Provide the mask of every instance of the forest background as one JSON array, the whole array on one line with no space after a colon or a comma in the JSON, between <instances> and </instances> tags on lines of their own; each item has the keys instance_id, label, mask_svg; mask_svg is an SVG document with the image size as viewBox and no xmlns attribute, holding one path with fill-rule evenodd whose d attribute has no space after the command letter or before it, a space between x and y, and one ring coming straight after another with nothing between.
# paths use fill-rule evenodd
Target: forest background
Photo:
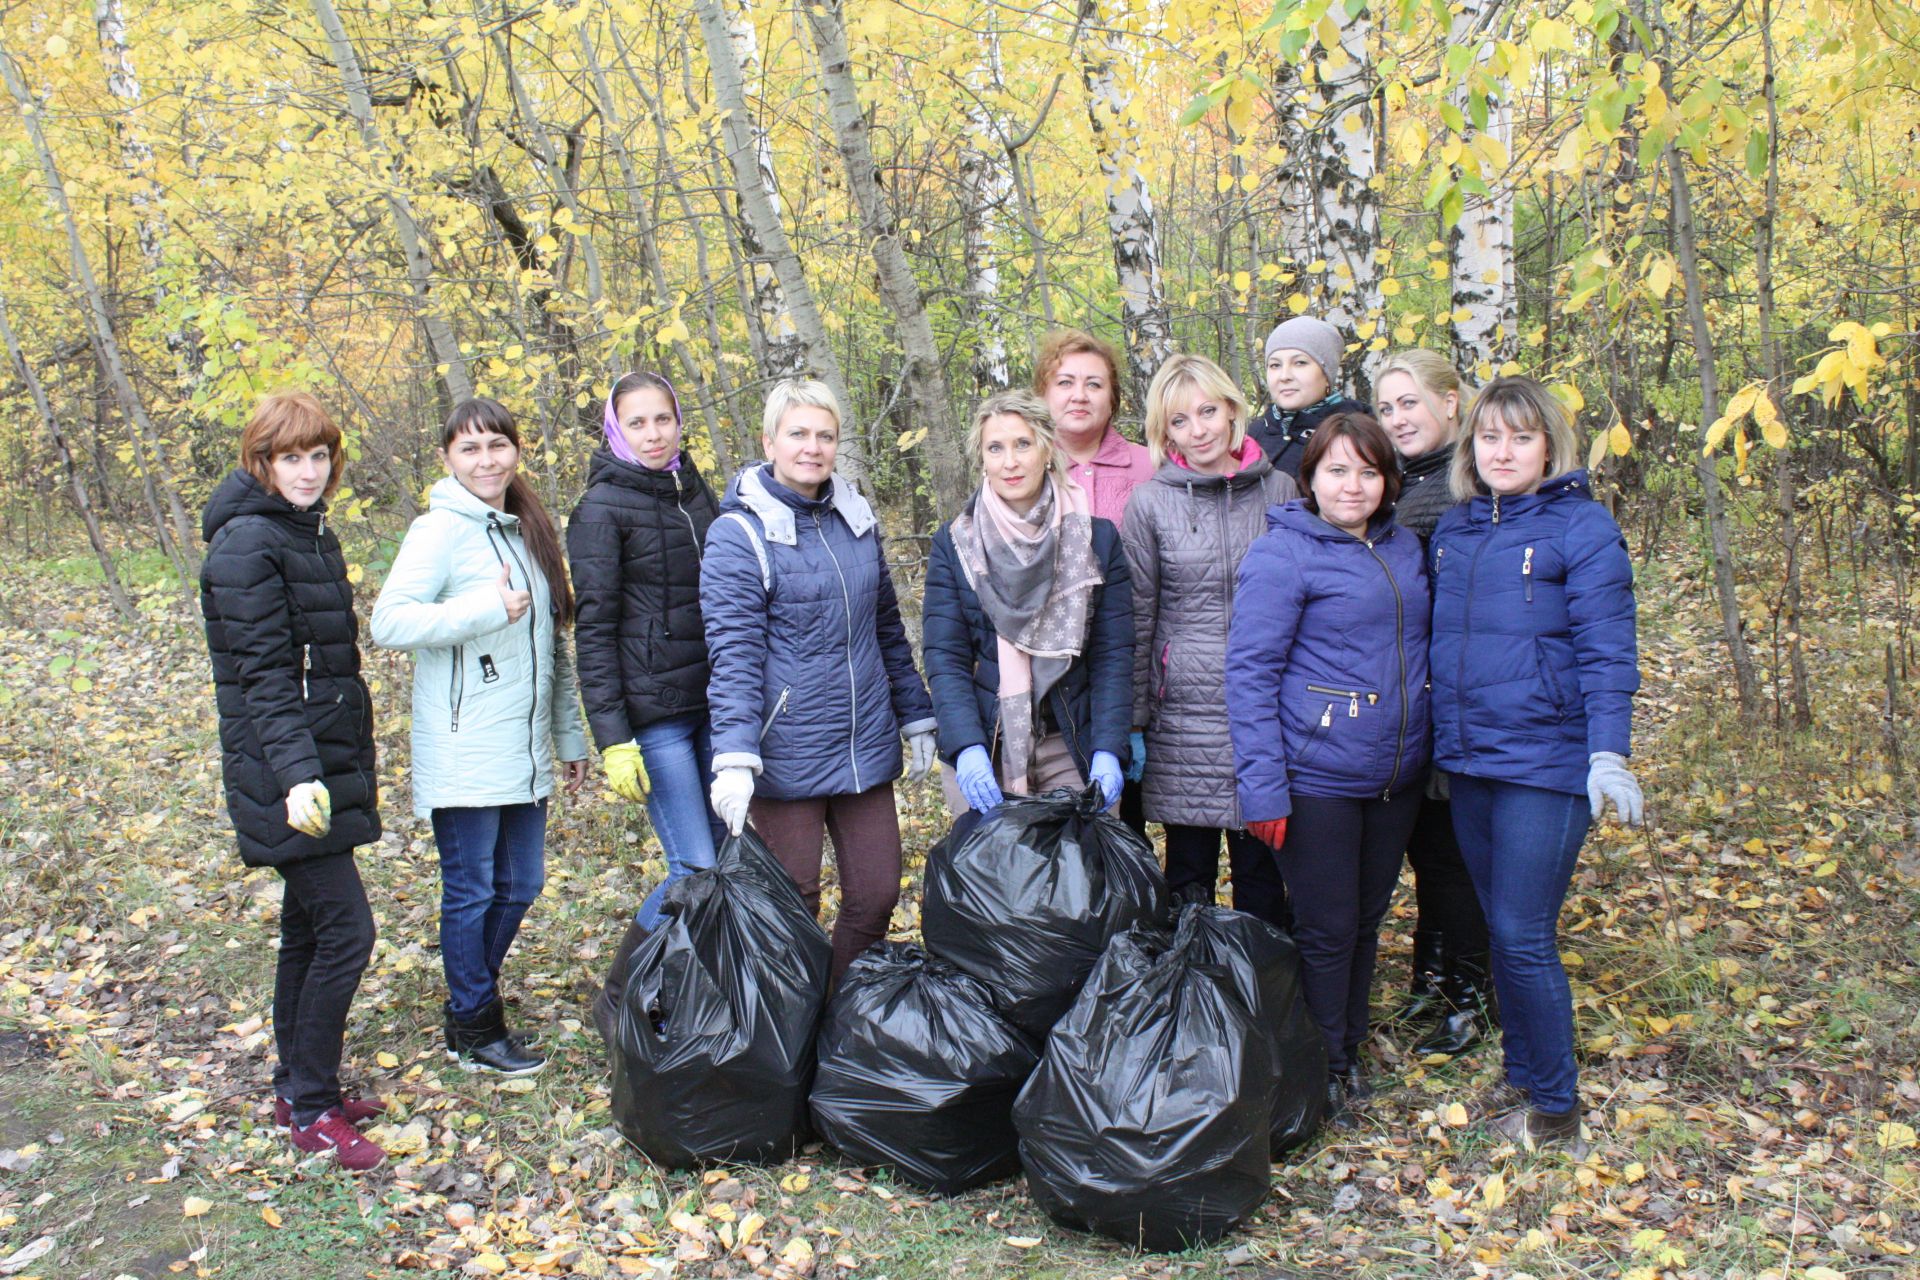
<instances>
[{"instance_id":1,"label":"forest background","mask_svg":"<svg viewBox=\"0 0 1920 1280\"><path fill-rule=\"evenodd\" d=\"M730 1L76 0L0 7L0 339L0 536L11 565L0 621L0 1065L53 1060L59 1072L1 1072L0 1274L283 1274L288 1257L355 1275L400 1268L579 1273L1083 1274L1295 1265L1378 1274L1892 1275L1918 1241L1915 760L1911 566L1920 483L1920 14L1902 0L886 0L790 5ZM1578 416L1591 465L1642 566L1642 754L1657 818L1644 832L1603 831L1569 908L1593 1101L1614 1117L1592 1165L1515 1163L1452 1108L1484 1066L1405 1063L1390 1032L1378 1052L1405 1075L1377 1127L1279 1169L1269 1224L1188 1262L1144 1261L1050 1234L1017 1190L932 1205L812 1164L715 1180L660 1177L607 1139L602 1063L573 1006L658 851L640 819L601 796L556 820L579 877L523 947L534 1002L566 1027L564 1067L531 1092L488 1092L439 1071L418 1011L431 1007L431 844L405 815L404 663L371 653L391 830L370 874L388 895L357 1041L400 1097L401 1170L371 1191L290 1166L257 1121L272 876L241 876L220 821L212 714L192 600L199 506L231 464L239 427L263 390L312 387L345 425L352 465L335 508L364 607L433 477L438 424L454 399L483 392L513 407L531 437L524 463L559 512L580 492L610 379L649 366L677 382L695 454L720 474L755 456L765 387L801 369L825 378L851 410L839 468L883 502L903 588L915 595L923 541L972 486L961 427L980 394L1025 380L1041 332L1081 324L1124 345L1127 429L1155 366L1175 349L1211 355L1260 403L1259 343L1275 320L1307 312L1341 327L1355 394L1390 347L1435 346L1476 380L1515 370L1545 378ZM912 853L939 833L937 794L904 795Z\"/></svg>"}]
</instances>

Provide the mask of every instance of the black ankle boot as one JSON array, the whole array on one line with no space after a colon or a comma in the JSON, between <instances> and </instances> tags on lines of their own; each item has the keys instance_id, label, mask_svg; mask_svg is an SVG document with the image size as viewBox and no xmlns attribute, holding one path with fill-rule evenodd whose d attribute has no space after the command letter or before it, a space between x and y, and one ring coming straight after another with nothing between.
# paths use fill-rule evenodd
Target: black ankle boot
<instances>
[{"instance_id":1,"label":"black ankle boot","mask_svg":"<svg viewBox=\"0 0 1920 1280\"><path fill-rule=\"evenodd\" d=\"M1495 1005L1488 965L1489 957L1482 953L1478 955L1450 957L1443 985L1448 1011L1438 1026L1414 1045L1413 1055L1418 1058L1433 1054L1462 1055L1482 1043L1495 1021Z\"/></svg>"},{"instance_id":2,"label":"black ankle boot","mask_svg":"<svg viewBox=\"0 0 1920 1280\"><path fill-rule=\"evenodd\" d=\"M1446 950L1444 936L1436 931L1416 930L1414 934L1409 995L1393 1016L1394 1021L1403 1023L1423 1021L1443 1015L1447 1008L1442 979L1446 968Z\"/></svg>"},{"instance_id":3,"label":"black ankle boot","mask_svg":"<svg viewBox=\"0 0 1920 1280\"><path fill-rule=\"evenodd\" d=\"M616 948L603 986L592 1002L592 1017L605 1042L611 1049L627 982L631 956L650 934L635 921L629 921L625 934Z\"/></svg>"},{"instance_id":4,"label":"black ankle boot","mask_svg":"<svg viewBox=\"0 0 1920 1280\"><path fill-rule=\"evenodd\" d=\"M457 1029L450 1001L443 1003L443 1031L446 1047L446 1056L451 1061L457 1060L459 1056ZM509 1029L507 1035L517 1047L523 1050L531 1050L538 1047L541 1042L541 1034L536 1030L524 1031Z\"/></svg>"},{"instance_id":5,"label":"black ankle boot","mask_svg":"<svg viewBox=\"0 0 1920 1280\"><path fill-rule=\"evenodd\" d=\"M546 1064L546 1058L530 1053L515 1043L505 1027L503 1003L497 999L472 1021L455 1020L453 1024L454 1050L461 1065L468 1070L481 1070L505 1076L524 1076L539 1072Z\"/></svg>"},{"instance_id":6,"label":"black ankle boot","mask_svg":"<svg viewBox=\"0 0 1920 1280\"><path fill-rule=\"evenodd\" d=\"M1361 1103L1373 1097L1375 1091L1364 1075L1363 1069L1359 1062L1355 1061L1340 1074L1347 1098L1350 1104Z\"/></svg>"},{"instance_id":7,"label":"black ankle boot","mask_svg":"<svg viewBox=\"0 0 1920 1280\"><path fill-rule=\"evenodd\" d=\"M1348 1097L1345 1083L1339 1074L1329 1072L1325 1087L1325 1109L1323 1115L1323 1124L1337 1128L1348 1129L1355 1127L1355 1120L1348 1108Z\"/></svg>"}]
</instances>

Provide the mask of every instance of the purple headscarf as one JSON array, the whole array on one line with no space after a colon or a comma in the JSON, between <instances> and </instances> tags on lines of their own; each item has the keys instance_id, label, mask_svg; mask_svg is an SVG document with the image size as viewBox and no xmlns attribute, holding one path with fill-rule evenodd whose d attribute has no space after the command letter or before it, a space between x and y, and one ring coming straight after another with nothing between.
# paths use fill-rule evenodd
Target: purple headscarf
<instances>
[{"instance_id":1,"label":"purple headscarf","mask_svg":"<svg viewBox=\"0 0 1920 1280\"><path fill-rule=\"evenodd\" d=\"M635 465L642 465L627 443L615 410L616 395L620 393L622 384L634 379L638 383L625 388L629 392L650 386L665 390L672 404L675 418L685 428L676 390L665 376L650 372L630 373L617 380L610 390L603 409L603 430L610 451L618 460ZM679 470L681 453L677 452L663 469L670 471Z\"/></svg>"}]
</instances>

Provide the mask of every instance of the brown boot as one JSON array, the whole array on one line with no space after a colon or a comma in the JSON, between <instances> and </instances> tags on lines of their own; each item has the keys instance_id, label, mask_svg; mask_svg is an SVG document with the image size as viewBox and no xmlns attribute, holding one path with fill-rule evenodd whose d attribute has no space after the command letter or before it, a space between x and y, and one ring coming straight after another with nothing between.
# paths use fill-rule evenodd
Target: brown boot
<instances>
[{"instance_id":1,"label":"brown boot","mask_svg":"<svg viewBox=\"0 0 1920 1280\"><path fill-rule=\"evenodd\" d=\"M624 936L616 948L609 971L602 988L592 1002L592 1016L605 1042L612 1048L618 1017L618 1013L627 983L630 958L639 946L646 940L650 932L635 921L629 921Z\"/></svg>"}]
</instances>

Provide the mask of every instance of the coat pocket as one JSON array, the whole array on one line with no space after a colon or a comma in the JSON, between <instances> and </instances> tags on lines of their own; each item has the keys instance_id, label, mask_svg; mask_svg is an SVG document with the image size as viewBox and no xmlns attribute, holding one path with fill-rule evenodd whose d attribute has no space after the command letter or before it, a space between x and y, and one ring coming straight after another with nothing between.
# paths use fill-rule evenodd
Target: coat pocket
<instances>
[{"instance_id":1,"label":"coat pocket","mask_svg":"<svg viewBox=\"0 0 1920 1280\"><path fill-rule=\"evenodd\" d=\"M1535 639L1536 664L1541 687L1557 718L1563 721L1572 717L1582 706L1575 692L1577 677L1572 668L1573 659L1569 645L1563 653L1560 646L1543 636Z\"/></svg>"},{"instance_id":2,"label":"coat pocket","mask_svg":"<svg viewBox=\"0 0 1920 1280\"><path fill-rule=\"evenodd\" d=\"M758 739L763 744L775 723L787 708L793 686L784 686L770 711L763 720Z\"/></svg>"}]
</instances>

